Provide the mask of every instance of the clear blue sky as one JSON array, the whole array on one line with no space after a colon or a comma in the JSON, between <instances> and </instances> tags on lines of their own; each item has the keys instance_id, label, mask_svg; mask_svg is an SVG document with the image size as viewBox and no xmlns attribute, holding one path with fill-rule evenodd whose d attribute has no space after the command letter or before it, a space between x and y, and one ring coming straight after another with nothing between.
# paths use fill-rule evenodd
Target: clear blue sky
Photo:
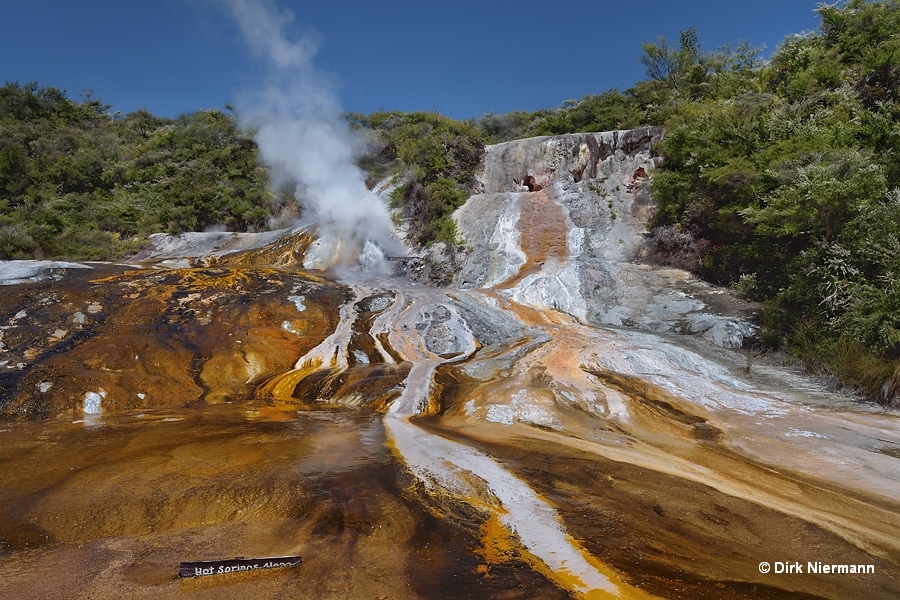
<instances>
[{"instance_id":1,"label":"clear blue sky","mask_svg":"<svg viewBox=\"0 0 900 600\"><path fill-rule=\"evenodd\" d=\"M521 0L389 1L277 0L278 5L295 13L291 33L316 32L320 41L314 67L339 81L338 93L343 109L369 113L376 110L435 110L455 118L555 107L564 101L613 88L625 89L644 77L640 44L663 36L676 44L680 30L697 26L703 51L745 40L770 52L788 35L817 28L816 0L667 0L567 2ZM235 26L213 0L0 0L0 81L36 82L66 90L71 99L90 89L116 110L127 113L143 107L160 116L173 116L203 108L220 108L259 79L261 65L250 55Z\"/></svg>"}]
</instances>

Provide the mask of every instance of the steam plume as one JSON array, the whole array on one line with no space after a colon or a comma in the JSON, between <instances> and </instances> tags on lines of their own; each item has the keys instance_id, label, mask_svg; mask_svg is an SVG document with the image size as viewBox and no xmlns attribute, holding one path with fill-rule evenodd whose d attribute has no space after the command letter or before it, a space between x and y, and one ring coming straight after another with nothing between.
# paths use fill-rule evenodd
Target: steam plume
<instances>
[{"instance_id":1,"label":"steam plume","mask_svg":"<svg viewBox=\"0 0 900 600\"><path fill-rule=\"evenodd\" d=\"M383 201L365 188L364 175L353 160L363 148L363 141L351 131L341 116L341 109L331 80L312 66L318 41L312 33L293 41L289 40L284 27L293 21L293 14L279 9L272 0L220 0L234 19L250 49L267 63L270 69L267 77L258 89L239 98L237 103L242 124L254 130L262 161L272 168L274 184L293 183L305 209L322 219L318 252L314 249L311 266L326 267L372 254L373 243L392 253L400 251L400 244L391 238L391 221Z\"/></svg>"}]
</instances>

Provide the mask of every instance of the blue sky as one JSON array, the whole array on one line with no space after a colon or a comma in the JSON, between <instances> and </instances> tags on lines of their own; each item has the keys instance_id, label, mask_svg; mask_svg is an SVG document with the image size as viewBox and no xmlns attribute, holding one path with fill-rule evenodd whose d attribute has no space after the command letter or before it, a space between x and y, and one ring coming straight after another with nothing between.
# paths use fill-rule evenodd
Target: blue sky
<instances>
[{"instance_id":1,"label":"blue sky","mask_svg":"<svg viewBox=\"0 0 900 600\"><path fill-rule=\"evenodd\" d=\"M343 109L368 113L377 110L435 110L454 118L476 117L483 114L556 107L564 101L613 88L625 89L644 77L640 44L663 36L676 44L680 31L694 25L699 31L702 51L742 41L765 47L767 56L787 35L815 29L820 21L814 11L818 0L667 0L568 2L505 1L322 1L277 0L277 5L295 14L287 31L292 37L313 34L319 39L314 67L334 80ZM251 55L231 19L215 0L153 0L142 2L115 0L0 0L0 80L60 87L73 99L87 89L124 114L144 107L159 116L172 116L204 108L221 108L261 79L264 66Z\"/></svg>"}]
</instances>

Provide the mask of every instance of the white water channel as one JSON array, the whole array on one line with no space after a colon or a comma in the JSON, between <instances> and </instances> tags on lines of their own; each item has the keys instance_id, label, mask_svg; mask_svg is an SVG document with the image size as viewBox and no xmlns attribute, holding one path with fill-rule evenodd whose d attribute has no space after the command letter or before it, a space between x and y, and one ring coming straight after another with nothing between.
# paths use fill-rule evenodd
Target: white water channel
<instances>
[{"instance_id":1,"label":"white water channel","mask_svg":"<svg viewBox=\"0 0 900 600\"><path fill-rule=\"evenodd\" d=\"M402 357L412 363L402 394L392 405L384 420L387 437L409 469L428 489L442 492L464 502L472 503L475 498L494 498L495 502L480 504L477 508L492 512L532 556L542 561L559 582L567 585L577 593L588 596L598 592L619 597L619 588L587 559L588 554L565 531L555 510L526 484L490 457L468 446L425 431L410 422L409 417L419 414L428 403L429 392L435 370L441 363L469 358L477 348L476 342L461 317L450 308L443 294L432 290L399 293L392 304L373 322L371 334L376 341L379 333L388 333L392 345ZM348 348L357 314L353 307L366 293L376 291L355 286L355 297L341 308L339 321L333 333L297 361L295 369L346 369ZM464 335L464 352L452 359L445 359L431 352L416 325L439 306L451 311L455 331ZM390 357L379 343L378 348L385 357Z\"/></svg>"},{"instance_id":2,"label":"white water channel","mask_svg":"<svg viewBox=\"0 0 900 600\"><path fill-rule=\"evenodd\" d=\"M614 596L620 595L617 586L585 558L586 552L565 531L555 510L526 484L508 471L494 459L466 445L429 433L411 423L408 418L419 413L426 404L435 369L446 360L428 351L427 345L411 322L432 306L434 298L404 297L402 314L391 315L397 328L392 332L392 342L413 365L405 383L404 391L392 405L384 420L387 437L413 474L428 488L446 493L470 504L474 498L494 498L497 502L483 504L477 508L493 511L506 528L517 537L525 549L544 563L552 573L582 594L601 591ZM474 339L464 355L452 359L457 361L471 356L476 348Z\"/></svg>"},{"instance_id":3,"label":"white water channel","mask_svg":"<svg viewBox=\"0 0 900 600\"><path fill-rule=\"evenodd\" d=\"M619 591L615 584L586 560L584 550L565 532L555 511L526 484L503 468L498 462L470 447L426 432L409 422L408 417L393 409L385 417L384 424L388 437L414 475L428 487L438 487L445 492L464 500L484 496L486 492L498 501L497 505L480 507L495 511L504 525L517 536L525 549L545 563L548 568L563 579L573 583L576 592L584 594L601 590L618 597ZM485 489L476 489L480 484Z\"/></svg>"}]
</instances>

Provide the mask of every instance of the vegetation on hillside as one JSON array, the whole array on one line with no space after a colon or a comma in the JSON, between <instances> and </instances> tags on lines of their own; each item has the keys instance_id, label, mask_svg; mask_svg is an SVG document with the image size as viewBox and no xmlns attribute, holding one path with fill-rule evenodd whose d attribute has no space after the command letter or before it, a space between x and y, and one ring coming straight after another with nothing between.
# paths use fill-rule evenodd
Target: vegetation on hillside
<instances>
[{"instance_id":1,"label":"vegetation on hillside","mask_svg":"<svg viewBox=\"0 0 900 600\"><path fill-rule=\"evenodd\" d=\"M233 115L216 110L200 111L173 119L159 119L143 109L126 116L109 114L109 107L91 96L75 102L55 88L9 83L0 88L0 259L30 258L107 259L119 257L135 251L150 233L162 232L177 233L217 227L243 231L265 229L270 219L289 206L287 199L268 190L267 172L257 164L257 149L252 139L237 128Z\"/></svg>"},{"instance_id":2,"label":"vegetation on hillside","mask_svg":"<svg viewBox=\"0 0 900 600\"><path fill-rule=\"evenodd\" d=\"M393 193L392 204L407 221L409 242L425 245L438 241L454 244L458 242L455 222L449 217L455 209L460 207L474 190L476 172L484 156L484 135L472 123L456 121L435 113L378 112L368 115L350 114L351 125L358 130L369 131L373 150L362 161L372 178L379 178L392 174L399 175L404 183Z\"/></svg>"},{"instance_id":3,"label":"vegetation on hillside","mask_svg":"<svg viewBox=\"0 0 900 600\"><path fill-rule=\"evenodd\" d=\"M666 79L653 79L668 92L671 114L665 119L666 134L659 149L665 160L653 178L653 192L659 204L653 248L661 258L689 268L714 282L733 285L750 297L765 302L763 343L787 345L812 368L827 370L884 402L895 402L900 389L900 199L900 1L871 2L853 0L842 6L820 6L821 27L817 33L789 37L765 64L749 62L741 83L717 94L714 73L699 53L692 68L685 68L687 85L678 88Z\"/></svg>"}]
</instances>

